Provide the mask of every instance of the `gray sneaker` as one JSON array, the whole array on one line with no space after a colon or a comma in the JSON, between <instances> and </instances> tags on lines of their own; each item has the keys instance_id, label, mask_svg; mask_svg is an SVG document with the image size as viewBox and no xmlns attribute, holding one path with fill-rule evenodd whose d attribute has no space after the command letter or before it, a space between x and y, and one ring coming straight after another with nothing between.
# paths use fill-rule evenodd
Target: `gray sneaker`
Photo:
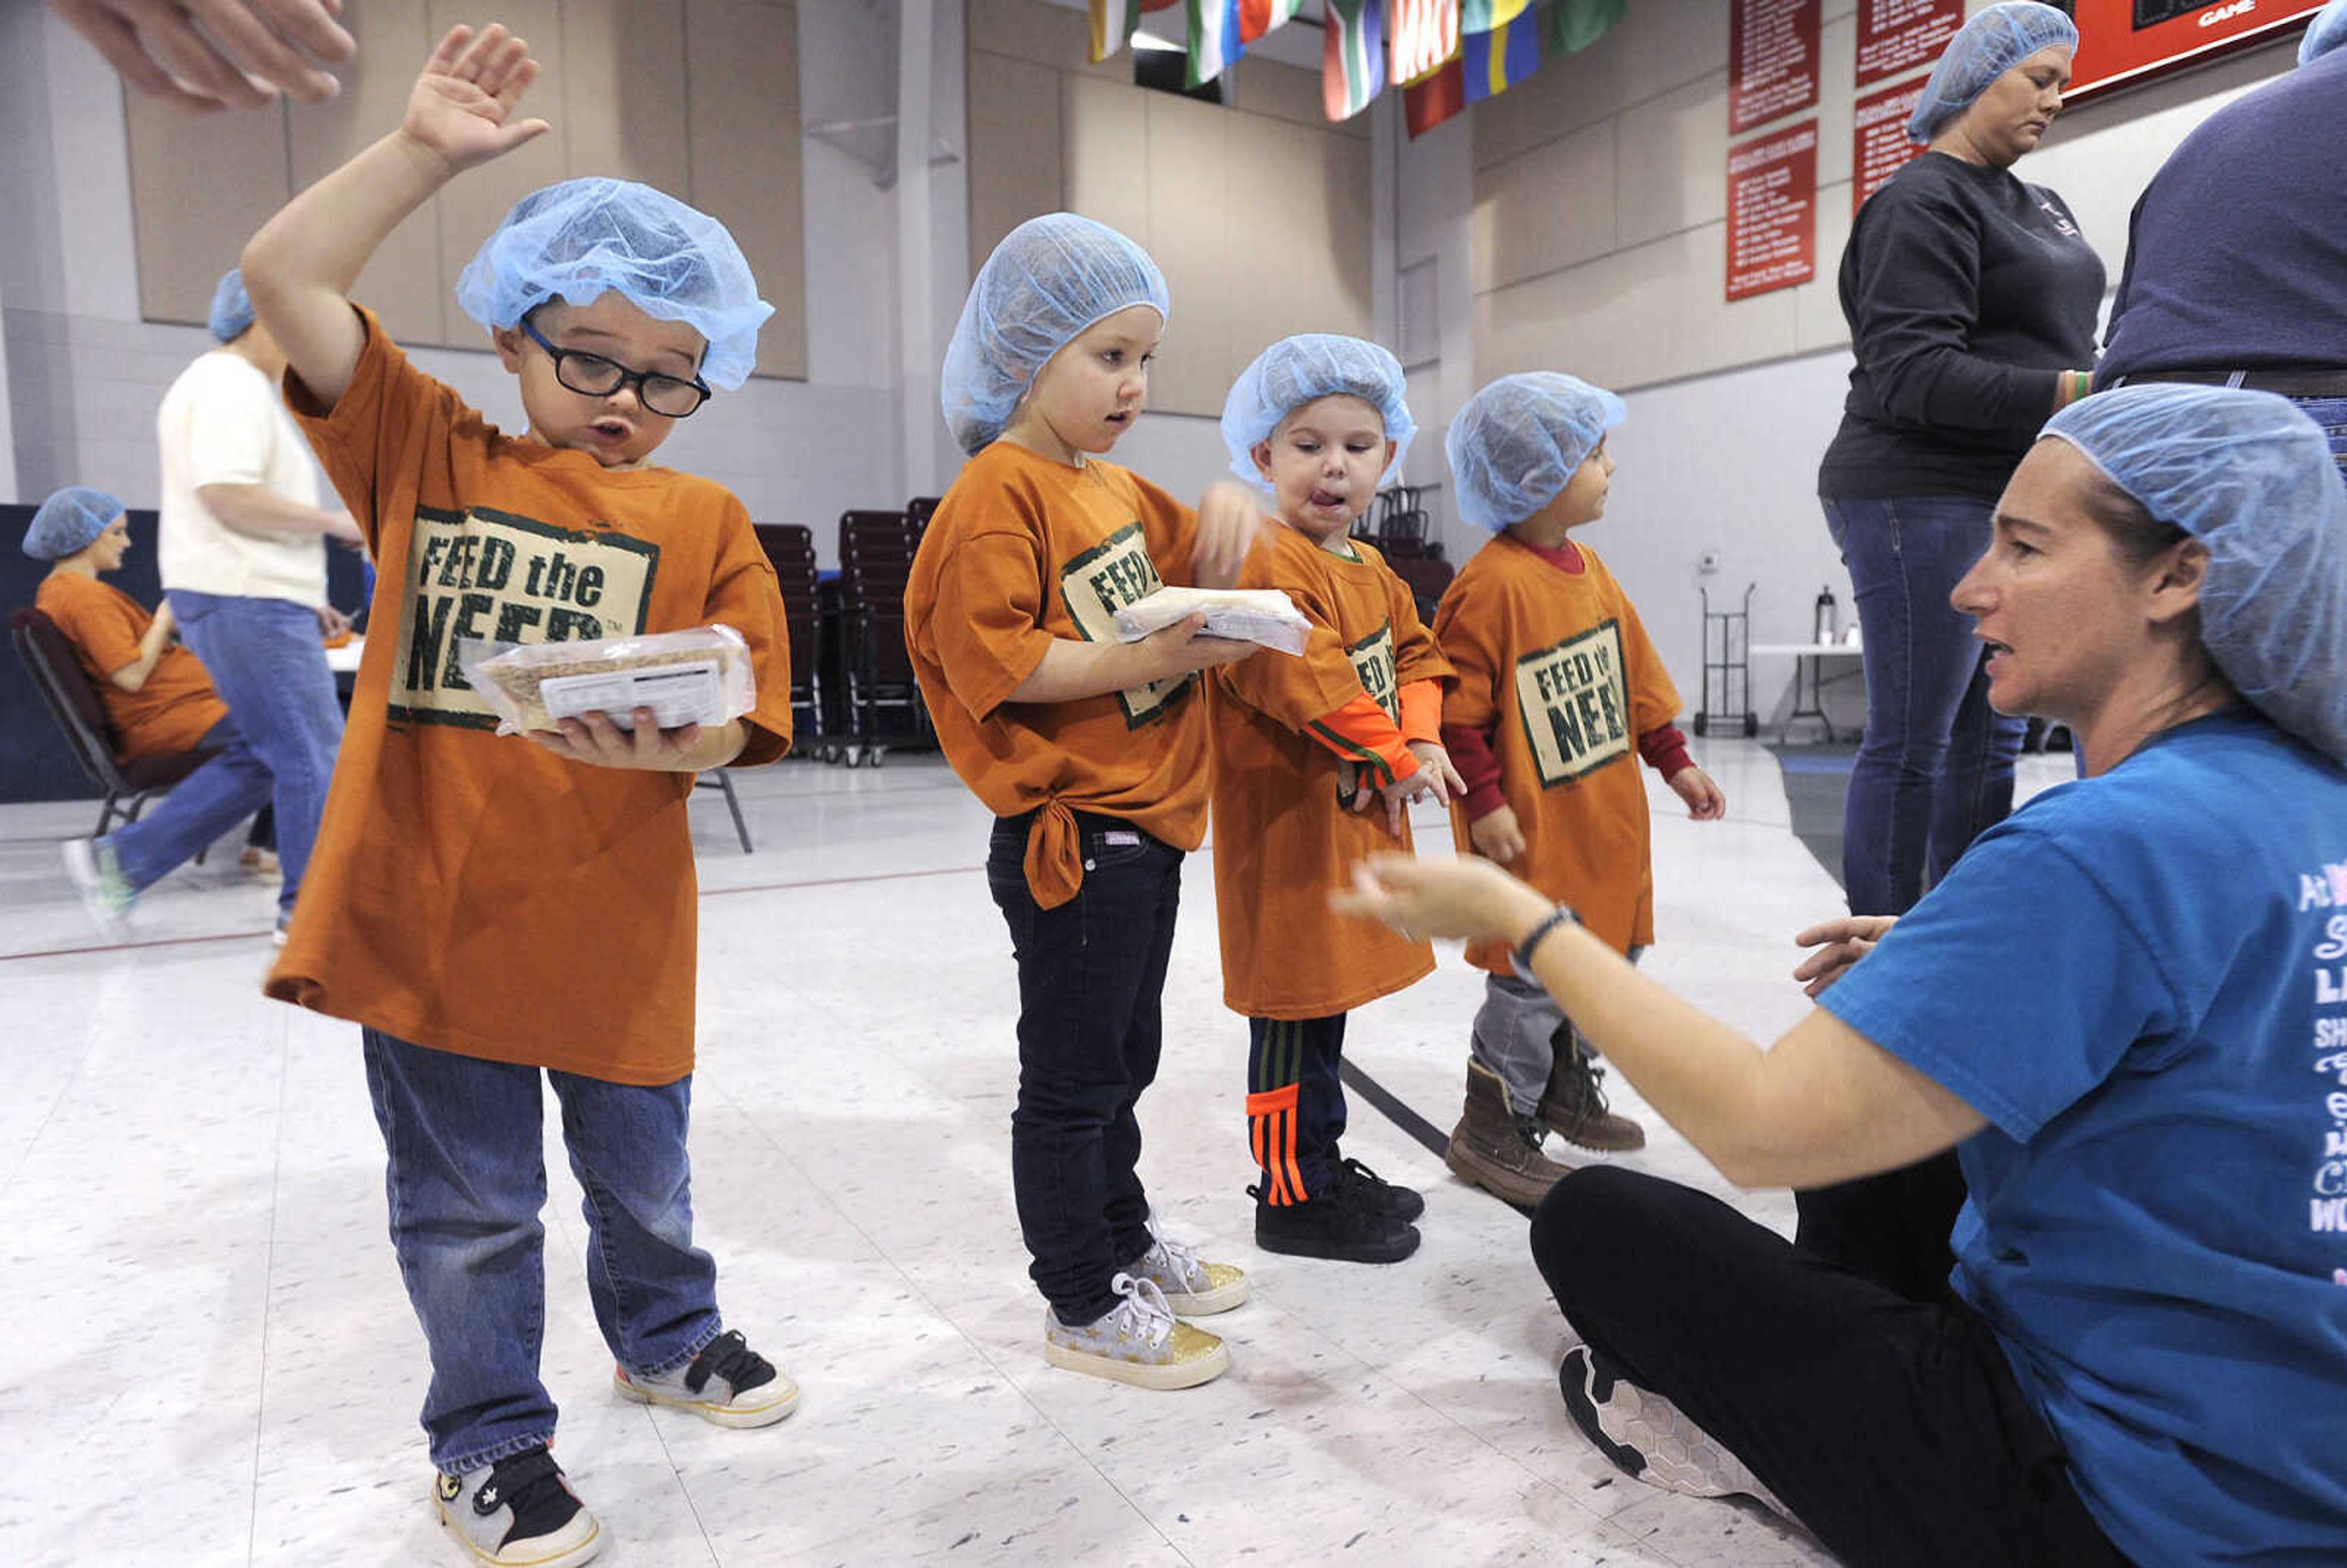
<instances>
[{"instance_id":1,"label":"gray sneaker","mask_svg":"<svg viewBox=\"0 0 2347 1568\"><path fill-rule=\"evenodd\" d=\"M1127 1274L1157 1286L1174 1314L1184 1317L1214 1315L1235 1308L1248 1300L1251 1287L1245 1273L1235 1266L1201 1261L1191 1248L1165 1238L1153 1212L1148 1221L1153 1241L1150 1249L1127 1266Z\"/></svg>"},{"instance_id":2,"label":"gray sneaker","mask_svg":"<svg viewBox=\"0 0 2347 1568\"><path fill-rule=\"evenodd\" d=\"M102 837L67 840L60 846L65 868L89 918L108 936L120 935L138 894L121 872L114 848Z\"/></svg>"},{"instance_id":3,"label":"gray sneaker","mask_svg":"<svg viewBox=\"0 0 2347 1568\"><path fill-rule=\"evenodd\" d=\"M1560 1388L1571 1419L1598 1450L1624 1474L1662 1490L1699 1497L1751 1496L1784 1519L1798 1523L1791 1512L1735 1455L1665 1399L1620 1379L1584 1345L1568 1349L1559 1368Z\"/></svg>"},{"instance_id":4,"label":"gray sneaker","mask_svg":"<svg viewBox=\"0 0 2347 1568\"><path fill-rule=\"evenodd\" d=\"M689 1362L660 1374L633 1373L616 1366L612 1376L617 1391L630 1401L682 1409L719 1426L753 1429L778 1422L794 1411L801 1394L795 1382L748 1348L741 1332L730 1330L719 1336Z\"/></svg>"},{"instance_id":5,"label":"gray sneaker","mask_svg":"<svg viewBox=\"0 0 2347 1568\"><path fill-rule=\"evenodd\" d=\"M546 1446L539 1446L460 1474L438 1473L433 1499L438 1519L478 1563L511 1568L569 1568L590 1561L602 1544L598 1522L569 1488Z\"/></svg>"},{"instance_id":6,"label":"gray sneaker","mask_svg":"<svg viewBox=\"0 0 2347 1568\"><path fill-rule=\"evenodd\" d=\"M1095 1322L1074 1327L1066 1327L1048 1307L1045 1318L1046 1358L1051 1365L1143 1388L1166 1390L1194 1387L1221 1375L1229 1366L1228 1352L1220 1337L1178 1320L1158 1285L1120 1272L1111 1286L1124 1300Z\"/></svg>"}]
</instances>

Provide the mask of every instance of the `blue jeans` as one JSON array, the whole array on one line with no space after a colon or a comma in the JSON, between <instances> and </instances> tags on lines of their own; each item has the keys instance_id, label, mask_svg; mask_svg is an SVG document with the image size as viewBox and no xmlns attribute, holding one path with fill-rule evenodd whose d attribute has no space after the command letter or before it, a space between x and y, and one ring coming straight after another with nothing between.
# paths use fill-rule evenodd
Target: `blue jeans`
<instances>
[{"instance_id":1,"label":"blue jeans","mask_svg":"<svg viewBox=\"0 0 2347 1568\"><path fill-rule=\"evenodd\" d=\"M278 851L283 876L280 898L281 913L292 913L321 822L344 721L313 610L290 600L212 595L172 589L168 594L185 641L203 663L249 747L272 776Z\"/></svg>"},{"instance_id":2,"label":"blue jeans","mask_svg":"<svg viewBox=\"0 0 2347 1568\"><path fill-rule=\"evenodd\" d=\"M1854 915L1901 915L1944 874L1976 835L2009 815L2024 722L1995 712L1988 704L1983 648L1973 637L1974 620L1949 602L1955 585L1989 546L1993 503L1973 497L1942 496L1824 501L1829 526L1852 582L1861 629L1867 694L1866 727L1846 795L1843 887Z\"/></svg>"},{"instance_id":3,"label":"blue jeans","mask_svg":"<svg viewBox=\"0 0 2347 1568\"><path fill-rule=\"evenodd\" d=\"M2347 397L2293 398L2296 405L2324 429L2335 464L2341 468L2343 477L2347 477Z\"/></svg>"},{"instance_id":4,"label":"blue jeans","mask_svg":"<svg viewBox=\"0 0 2347 1568\"><path fill-rule=\"evenodd\" d=\"M117 856L118 867L134 889L144 890L194 856L238 824L267 808L274 789L272 774L244 741L231 718L220 721L199 742L199 749L214 749L220 753L197 768L135 821L118 828L105 840Z\"/></svg>"},{"instance_id":5,"label":"blue jeans","mask_svg":"<svg viewBox=\"0 0 2347 1568\"><path fill-rule=\"evenodd\" d=\"M368 1029L363 1036L370 1096L386 1144L390 1232L404 1281L429 1348L433 1372L421 1416L435 1465L456 1474L551 1440L558 1411L538 1375L545 1317L541 1070L429 1050ZM713 1259L692 1245L687 1136L691 1077L660 1087L629 1086L550 1071L571 1167L585 1192L589 1296L606 1342L630 1372L655 1376L686 1363L721 1333Z\"/></svg>"},{"instance_id":6,"label":"blue jeans","mask_svg":"<svg viewBox=\"0 0 2347 1568\"><path fill-rule=\"evenodd\" d=\"M1022 866L1033 814L999 819L990 840L989 886L1011 932L1020 991L1019 1093L1012 1118L1012 1169L1015 1202L1033 1280L1062 1324L1091 1324L1118 1304L1110 1281L1152 1245L1148 1202L1137 1168L1142 1144L1136 1102L1157 1074L1162 1040L1160 1005L1179 906L1183 852L1115 818L1077 813L1084 875L1075 897L1049 911L1035 904Z\"/></svg>"}]
</instances>

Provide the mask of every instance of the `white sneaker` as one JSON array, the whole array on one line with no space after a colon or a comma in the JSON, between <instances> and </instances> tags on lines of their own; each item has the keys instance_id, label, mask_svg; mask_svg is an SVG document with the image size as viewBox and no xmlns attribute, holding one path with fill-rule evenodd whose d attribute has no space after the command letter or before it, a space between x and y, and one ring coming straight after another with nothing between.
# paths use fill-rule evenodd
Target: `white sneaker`
<instances>
[{"instance_id":1,"label":"white sneaker","mask_svg":"<svg viewBox=\"0 0 2347 1568\"><path fill-rule=\"evenodd\" d=\"M1153 1212L1148 1222L1153 1240L1150 1249L1128 1266L1126 1273L1156 1286L1176 1317L1211 1316L1235 1308L1248 1300L1251 1287L1245 1272L1235 1266L1201 1261L1192 1248L1166 1238Z\"/></svg>"},{"instance_id":2,"label":"white sneaker","mask_svg":"<svg viewBox=\"0 0 2347 1568\"><path fill-rule=\"evenodd\" d=\"M87 916L105 936L115 937L123 934L137 893L120 869L114 849L101 837L66 840L60 846L64 866Z\"/></svg>"},{"instance_id":3,"label":"white sneaker","mask_svg":"<svg viewBox=\"0 0 2347 1568\"><path fill-rule=\"evenodd\" d=\"M1616 1378L1584 1345L1568 1349L1560 1367L1560 1386L1570 1417L1600 1451L1626 1475L1661 1490L1706 1498L1750 1495L1783 1518L1797 1523L1795 1516L1738 1458L1666 1399Z\"/></svg>"},{"instance_id":4,"label":"white sneaker","mask_svg":"<svg viewBox=\"0 0 2347 1568\"><path fill-rule=\"evenodd\" d=\"M1051 1309L1045 1311L1046 1358L1051 1365L1143 1388L1164 1390L1190 1388L1209 1381L1229 1368L1228 1351L1220 1337L1178 1320L1157 1284L1122 1272L1113 1278L1111 1287L1124 1300L1095 1322L1072 1328L1061 1323Z\"/></svg>"},{"instance_id":5,"label":"white sneaker","mask_svg":"<svg viewBox=\"0 0 2347 1568\"><path fill-rule=\"evenodd\" d=\"M601 1545L599 1523L569 1486L547 1448L539 1446L458 1475L442 1472L436 1479L433 1500L441 1522L477 1562L505 1568L569 1568L593 1559Z\"/></svg>"},{"instance_id":6,"label":"white sneaker","mask_svg":"<svg viewBox=\"0 0 2347 1568\"><path fill-rule=\"evenodd\" d=\"M729 1330L705 1347L692 1361L659 1375L634 1373L615 1366L612 1380L621 1396L636 1402L685 1409L720 1426L751 1429L777 1423L794 1411L801 1394L795 1382L748 1348L741 1332Z\"/></svg>"}]
</instances>

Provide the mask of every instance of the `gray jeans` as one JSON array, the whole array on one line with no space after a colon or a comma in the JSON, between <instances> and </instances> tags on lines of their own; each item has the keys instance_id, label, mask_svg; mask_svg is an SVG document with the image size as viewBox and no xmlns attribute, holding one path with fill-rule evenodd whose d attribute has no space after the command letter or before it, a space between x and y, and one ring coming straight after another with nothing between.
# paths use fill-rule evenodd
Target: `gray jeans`
<instances>
[{"instance_id":1,"label":"gray jeans","mask_svg":"<svg viewBox=\"0 0 2347 1568\"><path fill-rule=\"evenodd\" d=\"M1542 988L1513 976L1487 975L1485 999L1472 1022L1471 1057L1499 1076L1506 1086L1512 1109L1519 1115L1534 1115L1552 1074L1557 1033L1570 1023L1559 1003ZM1634 946L1626 955L1634 965L1641 958L1645 948Z\"/></svg>"}]
</instances>

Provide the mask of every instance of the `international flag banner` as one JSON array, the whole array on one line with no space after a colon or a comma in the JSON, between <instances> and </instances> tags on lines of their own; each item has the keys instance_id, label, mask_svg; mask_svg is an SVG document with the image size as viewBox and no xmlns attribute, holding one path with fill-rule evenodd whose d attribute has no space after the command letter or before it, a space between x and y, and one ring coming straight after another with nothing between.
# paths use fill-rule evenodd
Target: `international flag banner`
<instances>
[{"instance_id":1,"label":"international flag banner","mask_svg":"<svg viewBox=\"0 0 2347 1568\"><path fill-rule=\"evenodd\" d=\"M1535 18L1523 17L1501 24L1482 34L1469 33L1461 42L1465 103L1481 102L1506 90L1537 70L1542 60L1539 25Z\"/></svg>"},{"instance_id":2,"label":"international flag banner","mask_svg":"<svg viewBox=\"0 0 2347 1568\"><path fill-rule=\"evenodd\" d=\"M1090 60L1096 65L1127 46L1141 16L1140 0L1089 0L1090 24Z\"/></svg>"},{"instance_id":3,"label":"international flag banner","mask_svg":"<svg viewBox=\"0 0 2347 1568\"><path fill-rule=\"evenodd\" d=\"M1240 32L1239 0L1187 0L1188 42L1187 86L1194 89L1215 78L1245 52Z\"/></svg>"},{"instance_id":4,"label":"international flag banner","mask_svg":"<svg viewBox=\"0 0 2347 1568\"><path fill-rule=\"evenodd\" d=\"M1324 111L1330 121L1342 121L1365 109L1384 88L1386 55L1382 27L1386 0L1326 0L1323 57Z\"/></svg>"},{"instance_id":5,"label":"international flag banner","mask_svg":"<svg viewBox=\"0 0 2347 1568\"><path fill-rule=\"evenodd\" d=\"M1586 48L1623 18L1626 0L1553 0L1541 11L1544 29L1542 56L1553 58Z\"/></svg>"},{"instance_id":6,"label":"international flag banner","mask_svg":"<svg viewBox=\"0 0 2347 1568\"><path fill-rule=\"evenodd\" d=\"M1529 6L1531 0L1460 0L1460 29L1463 35L1470 36L1491 31L1505 25L1521 15Z\"/></svg>"},{"instance_id":7,"label":"international flag banner","mask_svg":"<svg viewBox=\"0 0 2347 1568\"><path fill-rule=\"evenodd\" d=\"M1431 75L1403 88L1405 116L1409 138L1414 139L1435 126L1462 111L1467 102L1463 59L1455 58Z\"/></svg>"},{"instance_id":8,"label":"international flag banner","mask_svg":"<svg viewBox=\"0 0 2347 1568\"><path fill-rule=\"evenodd\" d=\"M1243 44L1254 43L1296 15L1303 0L1239 0L1240 25L1239 35Z\"/></svg>"},{"instance_id":9,"label":"international flag banner","mask_svg":"<svg viewBox=\"0 0 2347 1568\"><path fill-rule=\"evenodd\" d=\"M1458 55L1460 46L1460 0L1389 0L1389 25L1391 82L1404 87L1435 74Z\"/></svg>"}]
</instances>

